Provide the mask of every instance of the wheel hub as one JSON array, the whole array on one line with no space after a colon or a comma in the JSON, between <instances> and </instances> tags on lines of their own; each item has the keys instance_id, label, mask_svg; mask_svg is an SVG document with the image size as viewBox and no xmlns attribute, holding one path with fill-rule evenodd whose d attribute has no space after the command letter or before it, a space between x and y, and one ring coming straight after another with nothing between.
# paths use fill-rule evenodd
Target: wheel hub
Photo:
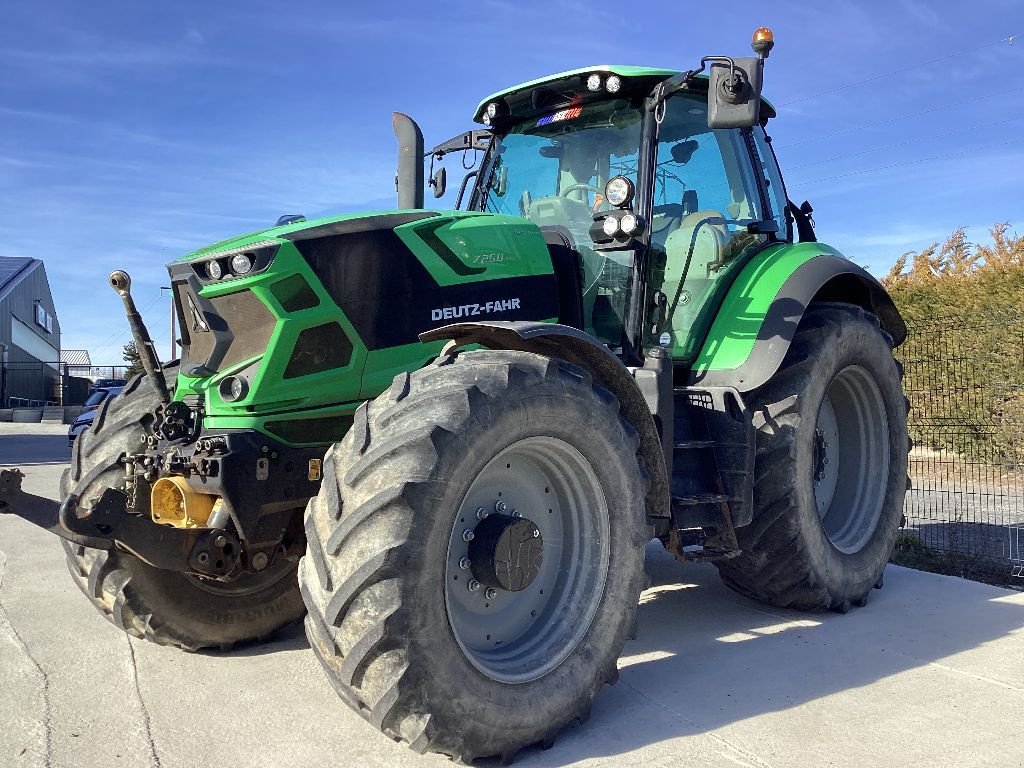
<instances>
[{"instance_id":1,"label":"wheel hub","mask_svg":"<svg viewBox=\"0 0 1024 768\"><path fill-rule=\"evenodd\" d=\"M469 542L468 553L473 575L484 586L497 588L510 592L519 592L530 586L540 571L543 561L543 540L539 528L529 519L502 514L494 514L486 517L475 529L473 539Z\"/></svg>"}]
</instances>

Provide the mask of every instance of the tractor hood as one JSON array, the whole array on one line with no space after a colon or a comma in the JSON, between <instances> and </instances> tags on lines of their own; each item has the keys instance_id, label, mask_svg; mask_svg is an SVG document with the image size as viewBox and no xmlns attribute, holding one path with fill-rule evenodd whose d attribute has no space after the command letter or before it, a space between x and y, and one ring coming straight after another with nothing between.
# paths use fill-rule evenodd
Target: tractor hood
<instances>
[{"instance_id":1,"label":"tractor hood","mask_svg":"<svg viewBox=\"0 0 1024 768\"><path fill-rule=\"evenodd\" d=\"M397 217L412 216L421 217L438 214L434 211L411 210L407 211L381 211L361 212L301 221L273 227L237 236L200 248L185 255L176 261L188 261L219 252L246 248L255 244L296 239L293 234L326 226L333 226L339 234L349 231L367 231L368 218L382 224L381 217Z\"/></svg>"}]
</instances>

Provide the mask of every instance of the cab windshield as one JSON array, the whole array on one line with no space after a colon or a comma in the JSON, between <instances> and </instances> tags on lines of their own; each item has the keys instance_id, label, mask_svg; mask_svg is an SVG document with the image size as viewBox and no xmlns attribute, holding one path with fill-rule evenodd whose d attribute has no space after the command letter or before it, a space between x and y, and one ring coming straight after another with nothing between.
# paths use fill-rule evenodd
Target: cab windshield
<instances>
[{"instance_id":1,"label":"cab windshield","mask_svg":"<svg viewBox=\"0 0 1024 768\"><path fill-rule=\"evenodd\" d=\"M641 130L641 111L623 99L570 108L517 125L497 143L484 197L483 211L528 217L540 226L562 226L568 228L577 242L585 241L595 212L603 206L603 187L611 176L626 175L635 182Z\"/></svg>"},{"instance_id":2,"label":"cab windshield","mask_svg":"<svg viewBox=\"0 0 1024 768\"><path fill-rule=\"evenodd\" d=\"M636 183L643 111L626 99L617 99L569 108L520 123L493 144L490 164L479 192L477 210L526 217L543 229L558 231L570 237L572 247L581 254L583 277L584 329L615 348L621 345L633 251L595 253L589 233L596 212L610 208L604 200L603 189L609 178L622 174Z\"/></svg>"}]
</instances>

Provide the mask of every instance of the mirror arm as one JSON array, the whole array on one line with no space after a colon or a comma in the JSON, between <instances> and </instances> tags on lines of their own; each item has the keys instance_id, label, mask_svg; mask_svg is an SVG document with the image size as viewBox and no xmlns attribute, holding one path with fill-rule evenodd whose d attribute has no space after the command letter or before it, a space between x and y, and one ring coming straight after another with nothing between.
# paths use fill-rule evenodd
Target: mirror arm
<instances>
[{"instance_id":1,"label":"mirror arm","mask_svg":"<svg viewBox=\"0 0 1024 768\"><path fill-rule=\"evenodd\" d=\"M471 130L458 135L440 144L425 154L424 158L430 156L442 159L447 154L452 152L470 150L486 151L492 136L491 132L487 130Z\"/></svg>"},{"instance_id":2,"label":"mirror arm","mask_svg":"<svg viewBox=\"0 0 1024 768\"><path fill-rule=\"evenodd\" d=\"M730 79L735 78L735 62L731 57L723 56L706 56L701 58L699 68L682 72L657 84L648 97L645 105L648 111L654 111L671 95L687 86L690 81L705 70L708 62L716 62L727 63L730 68Z\"/></svg>"}]
</instances>

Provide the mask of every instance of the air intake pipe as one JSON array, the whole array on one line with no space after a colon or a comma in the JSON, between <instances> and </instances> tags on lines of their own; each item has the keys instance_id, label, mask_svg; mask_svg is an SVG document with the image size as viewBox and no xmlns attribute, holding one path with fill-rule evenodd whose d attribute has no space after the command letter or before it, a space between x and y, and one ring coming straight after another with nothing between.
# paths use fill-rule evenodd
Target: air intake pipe
<instances>
[{"instance_id":1,"label":"air intake pipe","mask_svg":"<svg viewBox=\"0 0 1024 768\"><path fill-rule=\"evenodd\" d=\"M403 113L395 112L393 116L393 129L399 144L399 157L396 181L399 209L422 209L424 205L424 169L423 165L424 143L422 132L414 120Z\"/></svg>"}]
</instances>

